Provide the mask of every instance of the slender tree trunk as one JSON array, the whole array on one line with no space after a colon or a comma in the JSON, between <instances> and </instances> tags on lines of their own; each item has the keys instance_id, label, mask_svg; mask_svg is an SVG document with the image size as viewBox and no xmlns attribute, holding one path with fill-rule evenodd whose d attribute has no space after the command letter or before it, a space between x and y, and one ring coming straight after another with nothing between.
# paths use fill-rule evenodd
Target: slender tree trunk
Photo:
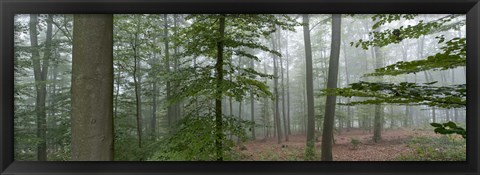
<instances>
[{"instance_id":1,"label":"slender tree trunk","mask_svg":"<svg viewBox=\"0 0 480 175\"><path fill-rule=\"evenodd\" d=\"M171 67L170 61L169 44L168 25L168 18L167 14L163 14L164 28L164 49L165 57L166 65L165 63L166 68L165 69L167 72L167 74L171 72L170 66ZM172 104L167 107L167 115L168 123L169 127L173 127L175 118L175 106ZM166 91L167 99L170 99L172 96L172 91L171 82L168 80L167 79L166 86Z\"/></svg>"},{"instance_id":2,"label":"slender tree trunk","mask_svg":"<svg viewBox=\"0 0 480 175\"><path fill-rule=\"evenodd\" d=\"M288 132L288 126L286 114L285 103L285 92L284 75L284 71L283 62L282 58L279 58L281 72L281 79L282 97L282 113L283 123L284 127L285 141L289 141ZM281 45L280 31L277 32L277 34L278 50L281 51ZM277 30L279 30L278 28Z\"/></svg>"},{"instance_id":3,"label":"slender tree trunk","mask_svg":"<svg viewBox=\"0 0 480 175\"><path fill-rule=\"evenodd\" d=\"M118 99L120 87L120 83L121 77L120 79L121 73L120 75L121 71L118 71L116 76L115 78L116 80L115 85L116 83L115 87L115 91L114 95L115 93L114 102L114 115L113 115L115 119L118 115Z\"/></svg>"},{"instance_id":4,"label":"slender tree trunk","mask_svg":"<svg viewBox=\"0 0 480 175\"><path fill-rule=\"evenodd\" d=\"M265 133L265 139L270 136L270 119L268 111L269 109L269 99L270 98L266 97L264 99L264 107L263 105L264 113L264 123L266 132ZM266 62L264 62L263 66L264 70L264 74L268 74L266 64ZM265 77L264 81L267 82L268 79Z\"/></svg>"},{"instance_id":5,"label":"slender tree trunk","mask_svg":"<svg viewBox=\"0 0 480 175\"><path fill-rule=\"evenodd\" d=\"M289 57L288 46L289 48L288 41L288 32L287 30L286 37L286 60L286 75L287 83L286 81L287 87L287 122L288 128L287 126L288 132L289 136L290 135L292 134L291 130L290 115L290 94L289 71Z\"/></svg>"},{"instance_id":6,"label":"slender tree trunk","mask_svg":"<svg viewBox=\"0 0 480 175\"><path fill-rule=\"evenodd\" d=\"M255 102L254 97L253 88L251 88L250 97L251 102L250 100L251 107L250 105L251 111L251 123L252 121L254 125L252 127L252 140L256 140L255 125L255 115L254 111L255 113L254 102ZM255 68L254 62L252 59L250 62L250 68L254 70Z\"/></svg>"},{"instance_id":7,"label":"slender tree trunk","mask_svg":"<svg viewBox=\"0 0 480 175\"><path fill-rule=\"evenodd\" d=\"M306 13L302 15L304 25L303 28L304 40L306 60L306 81L307 115L307 129L306 152L306 160L313 160L315 157L315 127L314 105L313 82L313 69L311 43L310 38L309 21L309 17Z\"/></svg>"},{"instance_id":8,"label":"slender tree trunk","mask_svg":"<svg viewBox=\"0 0 480 175\"><path fill-rule=\"evenodd\" d=\"M72 160L77 161L109 161L113 160L113 101L113 47L113 15L109 14L75 14L74 17L73 45L72 68L72 150Z\"/></svg>"},{"instance_id":9,"label":"slender tree trunk","mask_svg":"<svg viewBox=\"0 0 480 175\"><path fill-rule=\"evenodd\" d=\"M303 134L307 135L307 128L308 108L307 102L306 85L306 77L305 79L302 83L302 102L303 112L301 118L302 116L302 130Z\"/></svg>"},{"instance_id":10,"label":"slender tree trunk","mask_svg":"<svg viewBox=\"0 0 480 175\"><path fill-rule=\"evenodd\" d=\"M381 134L383 127L384 108L382 105L378 104L376 104L375 107L374 126L373 141L376 142L380 141L382 138ZM374 52L375 64L375 68L379 68L383 66L383 57L379 47L373 47ZM377 82L382 82L383 79L381 77L377 77ZM380 28L377 28L377 32L379 29Z\"/></svg>"},{"instance_id":11,"label":"slender tree trunk","mask_svg":"<svg viewBox=\"0 0 480 175\"><path fill-rule=\"evenodd\" d=\"M456 122L458 122L458 108L454 108L452 112L453 117L453 121ZM453 69L451 69L451 81L452 79L451 83L453 84L457 84L455 82L455 70Z\"/></svg>"},{"instance_id":12,"label":"slender tree trunk","mask_svg":"<svg viewBox=\"0 0 480 175\"><path fill-rule=\"evenodd\" d=\"M403 126L405 127L409 127L409 122L412 117L411 116L411 108L410 106L406 106L405 109L405 117L403 122ZM407 58L407 54L408 48L405 48L409 46L406 46L402 45L402 61L406 62L407 60L408 62ZM408 81L407 77L405 77L404 81L406 82Z\"/></svg>"},{"instance_id":13,"label":"slender tree trunk","mask_svg":"<svg viewBox=\"0 0 480 175\"><path fill-rule=\"evenodd\" d=\"M152 138L155 138L156 134L156 130L157 114L156 116L157 110L157 84L155 80L152 85L152 99L153 97L152 102L152 115L150 123L151 133ZM155 65L157 60L155 51L153 54L153 58L152 65Z\"/></svg>"},{"instance_id":14,"label":"slender tree trunk","mask_svg":"<svg viewBox=\"0 0 480 175\"><path fill-rule=\"evenodd\" d=\"M274 74L274 86L275 104L275 125L277 133L277 143L279 144L281 143L282 133L280 117L279 105L279 101L278 82L278 74L277 61L278 59L276 55L273 55ZM272 37L273 50L277 50L277 47L276 42L274 39L274 37Z\"/></svg>"},{"instance_id":15,"label":"slender tree trunk","mask_svg":"<svg viewBox=\"0 0 480 175\"><path fill-rule=\"evenodd\" d=\"M49 116L55 117L57 112L56 103L57 105L57 87L58 67L57 58L59 58L59 55L57 50L55 48L55 51L52 57L53 66L52 64L53 69L51 73L51 84L49 87L49 92L48 96L50 104L48 105L51 107ZM48 146L47 150L56 151L57 151L57 146L59 146L58 142L58 138L54 137L50 137L50 139L48 143L47 141L47 146ZM57 119L52 119L54 120L49 120L47 125L50 125L53 130L57 130L58 129L58 125L56 123Z\"/></svg>"},{"instance_id":16,"label":"slender tree trunk","mask_svg":"<svg viewBox=\"0 0 480 175\"><path fill-rule=\"evenodd\" d=\"M233 116L233 101L231 95L229 98L229 112L230 114L228 115Z\"/></svg>"},{"instance_id":17,"label":"slender tree trunk","mask_svg":"<svg viewBox=\"0 0 480 175\"><path fill-rule=\"evenodd\" d=\"M341 14L332 14L332 30L331 51L329 65L328 80L327 85L327 89L333 89L337 87L339 60L341 32ZM333 133L335 116L336 96L332 95L328 95L326 100L324 120L323 127L322 145L322 149L321 160L326 161L332 161L332 149Z\"/></svg>"},{"instance_id":18,"label":"slender tree trunk","mask_svg":"<svg viewBox=\"0 0 480 175\"><path fill-rule=\"evenodd\" d=\"M32 61L34 70L34 74L36 95L36 103L35 107L37 124L37 132L36 134L40 141L37 145L37 160L42 161L47 161L47 154L46 147L47 149L46 138L47 123L46 114L46 98L47 92L46 87L48 71L49 62L51 58L51 52L52 30L52 22L53 18L52 15L48 15L47 26L46 37L44 54L43 59L40 58L38 40L37 36L38 14L31 14L30 17L29 27L30 29L30 37L32 57Z\"/></svg>"},{"instance_id":19,"label":"slender tree trunk","mask_svg":"<svg viewBox=\"0 0 480 175\"><path fill-rule=\"evenodd\" d=\"M348 61L347 51L344 50L343 53L344 53L345 65L345 66L346 84L349 85L350 83L350 76L348 66L349 66ZM351 127L351 119L353 114L352 113L351 106L347 106L347 115L346 119L347 125L346 131L349 132ZM346 48L345 40L344 42L342 39L342 47L345 48ZM346 98L347 102L345 103L350 103L351 99L352 98Z\"/></svg>"},{"instance_id":20,"label":"slender tree trunk","mask_svg":"<svg viewBox=\"0 0 480 175\"><path fill-rule=\"evenodd\" d=\"M182 110L181 106L183 103L183 101L181 99L180 101L173 104L173 115L174 123L176 124L180 119L183 114L182 115ZM175 46L174 47L174 71L177 71L179 68L179 60L180 58L178 57L179 47ZM173 16L174 24L173 32L175 37L177 34L178 27L177 27L179 22L178 19L178 14L174 14ZM174 94L178 93L178 91L177 87L179 86L179 82L175 82L175 84L173 88L171 90L172 92L170 93Z\"/></svg>"},{"instance_id":21,"label":"slender tree trunk","mask_svg":"<svg viewBox=\"0 0 480 175\"><path fill-rule=\"evenodd\" d=\"M134 65L133 74L134 86L136 102L136 117L137 129L138 145L141 149L142 145L142 123L141 96L141 89L140 85L141 81L138 74L140 66L140 61L137 55L137 36L139 35L135 35L135 40L133 45L134 59Z\"/></svg>"},{"instance_id":22,"label":"slender tree trunk","mask_svg":"<svg viewBox=\"0 0 480 175\"><path fill-rule=\"evenodd\" d=\"M239 103L239 109L238 107L239 111L237 112L239 112L238 117L239 121L241 121L243 117L242 116L242 99ZM240 137L237 137L237 143L240 143L241 142Z\"/></svg>"},{"instance_id":23,"label":"slender tree trunk","mask_svg":"<svg viewBox=\"0 0 480 175\"><path fill-rule=\"evenodd\" d=\"M217 161L223 161L223 144L224 136L223 132L222 111L222 106L221 101L223 93L222 88L223 76L223 66L224 62L223 57L224 42L225 22L225 16L226 15L222 14L219 19L219 30L218 28L219 35L219 39L216 44L217 46L217 58L215 67L216 77L216 87L215 110L215 133L216 139L215 137L216 157Z\"/></svg>"}]
</instances>

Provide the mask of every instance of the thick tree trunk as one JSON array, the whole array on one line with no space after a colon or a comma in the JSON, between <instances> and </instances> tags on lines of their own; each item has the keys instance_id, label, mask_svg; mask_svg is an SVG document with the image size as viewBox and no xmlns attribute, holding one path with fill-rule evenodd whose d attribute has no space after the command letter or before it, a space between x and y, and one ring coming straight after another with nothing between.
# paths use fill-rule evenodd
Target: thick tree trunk
<instances>
[{"instance_id":1,"label":"thick tree trunk","mask_svg":"<svg viewBox=\"0 0 480 175\"><path fill-rule=\"evenodd\" d=\"M339 62L341 26L341 14L332 14L332 28L331 51L329 65L327 88L332 89L337 88L338 72ZM323 128L321 156L321 160L326 161L332 161L332 149L333 133L335 117L336 96L332 95L328 95L326 101Z\"/></svg>"},{"instance_id":2,"label":"thick tree trunk","mask_svg":"<svg viewBox=\"0 0 480 175\"><path fill-rule=\"evenodd\" d=\"M74 14L74 34L72 70L72 160L77 161L109 161L113 160L113 47L113 15L109 14Z\"/></svg>"},{"instance_id":3,"label":"thick tree trunk","mask_svg":"<svg viewBox=\"0 0 480 175\"><path fill-rule=\"evenodd\" d=\"M219 30L218 28L219 35L219 39L216 44L217 46L217 58L215 67L216 77L216 86L215 109L215 137L216 157L217 161L223 161L223 141L224 137L223 133L222 110L222 106L221 102L223 93L222 88L223 76L223 66L224 62L223 58L224 40L223 42L224 37L225 27L225 16L224 14L219 17Z\"/></svg>"}]
</instances>

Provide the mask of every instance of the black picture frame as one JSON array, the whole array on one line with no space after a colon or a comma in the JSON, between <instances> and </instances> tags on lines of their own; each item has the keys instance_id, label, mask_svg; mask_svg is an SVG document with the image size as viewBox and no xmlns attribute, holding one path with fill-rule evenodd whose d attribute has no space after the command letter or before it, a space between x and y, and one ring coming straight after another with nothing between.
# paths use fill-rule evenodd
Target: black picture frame
<instances>
[{"instance_id":1,"label":"black picture frame","mask_svg":"<svg viewBox=\"0 0 480 175\"><path fill-rule=\"evenodd\" d=\"M480 30L480 3L476 0L0 0L1 21L0 50L1 55L0 64L0 173L7 174L421 174L479 174L479 146L480 135L478 128L480 124L478 119L480 108L479 68ZM467 161L463 162L320 162L151 162L54 162L14 161L13 126L13 100L14 80L13 45L14 37L13 18L15 14L33 14L45 14L106 13L116 14L137 13L273 13L319 14L344 13L372 14L377 13L413 13L436 14L466 14L467 50L467 134Z\"/></svg>"}]
</instances>

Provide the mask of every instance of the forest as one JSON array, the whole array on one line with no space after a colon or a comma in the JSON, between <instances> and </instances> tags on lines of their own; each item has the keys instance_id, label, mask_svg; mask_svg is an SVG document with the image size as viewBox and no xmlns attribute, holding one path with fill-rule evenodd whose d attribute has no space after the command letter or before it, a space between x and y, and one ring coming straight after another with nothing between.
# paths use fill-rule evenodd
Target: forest
<instances>
[{"instance_id":1,"label":"forest","mask_svg":"<svg viewBox=\"0 0 480 175\"><path fill-rule=\"evenodd\" d=\"M16 161L466 161L466 16L456 14L75 14L20 14L15 16L14 53L14 154Z\"/></svg>"}]
</instances>

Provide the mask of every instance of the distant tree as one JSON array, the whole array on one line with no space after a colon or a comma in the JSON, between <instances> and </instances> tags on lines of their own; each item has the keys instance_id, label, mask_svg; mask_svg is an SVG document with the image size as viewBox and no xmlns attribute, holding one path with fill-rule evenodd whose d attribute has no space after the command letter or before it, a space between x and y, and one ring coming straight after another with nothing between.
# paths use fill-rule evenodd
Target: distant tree
<instances>
[{"instance_id":1,"label":"distant tree","mask_svg":"<svg viewBox=\"0 0 480 175\"><path fill-rule=\"evenodd\" d=\"M224 134L228 131L237 134L244 135L244 131L240 132L231 130L236 127L230 126L240 124L244 121L233 120L231 116L224 116L222 110L222 99L226 96L231 97L237 101L241 101L253 87L255 97L267 95L271 95L266 84L254 78L259 77L267 77L272 78L272 76L260 73L250 68L246 68L233 64L232 59L235 56L247 58L259 61L258 57L245 51L245 48L264 51L280 56L278 52L263 45L258 40L262 38L268 38L270 34L275 31L275 25L284 29L293 30L295 22L287 16L284 15L277 19L274 15L223 14L188 15L185 19L192 25L180 30L174 42L179 47L183 47L183 52L178 55L184 57L202 58L204 64L199 64L195 67L186 67L175 72L170 76L177 81L185 82L178 85L178 92L172 98L168 99L171 104L187 98L206 97L204 98L198 98L205 100L202 107L203 115L199 116L192 115L196 110L185 112L184 121L190 124L194 124L186 121L201 117L202 119L197 121L211 123L203 125L208 125L212 124L213 127L211 140L198 140L200 145L208 150L206 154L210 153L212 148L208 144L214 143L215 160L225 160L224 152L230 150L229 141L225 139ZM184 133L180 131L177 135L170 138L179 141L186 138L179 138ZM214 99L214 103L213 110L210 104L209 99ZM198 76L194 77L190 76L194 71Z\"/></svg>"},{"instance_id":2,"label":"distant tree","mask_svg":"<svg viewBox=\"0 0 480 175\"><path fill-rule=\"evenodd\" d=\"M31 14L29 24L32 60L34 72L35 85L36 93L36 99L35 108L37 119L37 132L36 134L40 141L37 145L37 159L41 161L47 161L47 145L46 141L47 119L46 106L47 86L47 82L49 66L51 60L52 54L52 26L53 16L49 15L47 20L47 25L45 45L44 54L42 58L40 56L40 47L38 43L38 32L37 28L38 22L38 14Z\"/></svg>"},{"instance_id":3,"label":"distant tree","mask_svg":"<svg viewBox=\"0 0 480 175\"><path fill-rule=\"evenodd\" d=\"M466 84L435 86L438 81L428 82L421 84L405 82L398 83L370 82L361 81L357 83L352 83L349 87L337 89L334 93L341 96L350 97L354 96L361 97L370 97L366 100L350 102L349 105L362 104L389 104L427 105L432 107L449 108L466 108ZM442 44L440 52L420 60L408 61L402 61L383 67L375 69L375 72L366 74L364 76L393 76L420 72L432 70L447 70L466 65L466 42L465 38L455 37L447 41L443 35L437 35L438 44ZM462 15L452 14L427 22L421 21L415 25L402 26L398 28L390 29L386 29L382 31L374 31L370 33L371 39L365 41L360 39L356 42L350 44L365 49L371 46L376 47L383 47L392 44L400 43L406 39L414 39L427 35L458 28L465 25L465 19L459 18ZM419 15L413 14L402 15L398 14L383 14L372 16L372 20L377 22L371 28L376 29L385 24L402 19L414 19Z\"/></svg>"}]
</instances>

